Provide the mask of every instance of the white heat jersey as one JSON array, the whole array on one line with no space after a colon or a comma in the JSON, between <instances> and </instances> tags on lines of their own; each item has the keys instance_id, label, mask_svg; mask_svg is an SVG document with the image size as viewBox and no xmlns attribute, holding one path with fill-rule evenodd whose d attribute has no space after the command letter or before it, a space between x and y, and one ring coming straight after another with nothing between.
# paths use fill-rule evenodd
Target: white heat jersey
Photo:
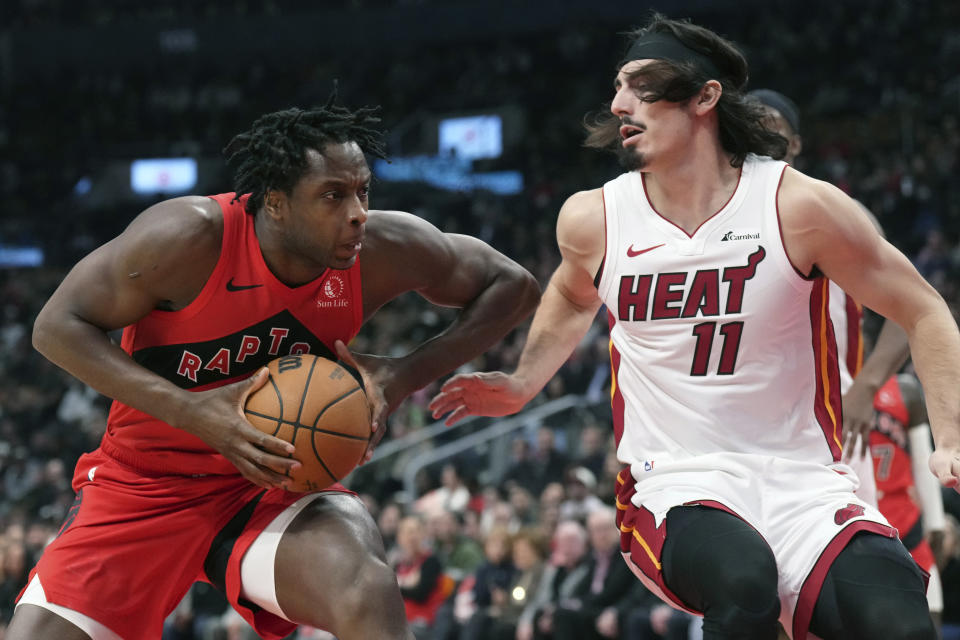
<instances>
[{"instance_id":1,"label":"white heat jersey","mask_svg":"<svg viewBox=\"0 0 960 640\"><path fill-rule=\"evenodd\" d=\"M830 281L829 313L834 327L837 346L837 355L840 374L840 385L841 393L845 394L852 384L862 365L863 357L863 346L861 329L862 315L862 307L835 283Z\"/></svg>"},{"instance_id":2,"label":"white heat jersey","mask_svg":"<svg viewBox=\"0 0 960 640\"><path fill-rule=\"evenodd\" d=\"M646 471L658 475L671 467L687 469L697 456L720 453L759 454L827 465L839 461L841 452L841 408L835 337L828 313L829 283L825 278L806 279L791 265L782 243L776 197L785 163L748 155L735 191L726 205L690 235L657 213L647 198L642 174L630 171L607 183L603 189L606 224L606 252L597 289L609 312L614 424L620 461L630 464L638 481Z\"/></svg>"}]
</instances>

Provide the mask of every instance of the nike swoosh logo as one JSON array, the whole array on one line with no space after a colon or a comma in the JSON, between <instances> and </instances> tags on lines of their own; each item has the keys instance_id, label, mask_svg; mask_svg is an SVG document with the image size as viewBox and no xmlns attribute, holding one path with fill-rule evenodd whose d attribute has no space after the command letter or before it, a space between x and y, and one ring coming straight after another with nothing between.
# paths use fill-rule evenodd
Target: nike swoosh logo
<instances>
[{"instance_id":1,"label":"nike swoosh logo","mask_svg":"<svg viewBox=\"0 0 960 640\"><path fill-rule=\"evenodd\" d=\"M231 278L226 285L226 290L232 292L239 291L256 288L263 286L262 284L244 285L237 285L233 284L233 278Z\"/></svg>"},{"instance_id":2,"label":"nike swoosh logo","mask_svg":"<svg viewBox=\"0 0 960 640\"><path fill-rule=\"evenodd\" d=\"M664 243L656 245L640 250L634 250L632 245L628 248L627 253L627 257L635 257L665 245Z\"/></svg>"}]
</instances>

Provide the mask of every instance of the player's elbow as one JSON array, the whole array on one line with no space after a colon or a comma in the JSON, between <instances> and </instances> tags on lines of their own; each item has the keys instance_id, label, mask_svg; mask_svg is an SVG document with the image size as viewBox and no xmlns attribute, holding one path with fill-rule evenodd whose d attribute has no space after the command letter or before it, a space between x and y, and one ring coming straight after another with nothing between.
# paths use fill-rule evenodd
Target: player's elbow
<instances>
[{"instance_id":1,"label":"player's elbow","mask_svg":"<svg viewBox=\"0 0 960 640\"><path fill-rule=\"evenodd\" d=\"M48 310L46 306L40 312L34 322L32 333L32 347L45 356L52 340L51 335L51 325Z\"/></svg>"},{"instance_id":2,"label":"player's elbow","mask_svg":"<svg viewBox=\"0 0 960 640\"><path fill-rule=\"evenodd\" d=\"M529 271L514 263L503 276L511 288L512 298L515 302L514 307L519 318L525 318L535 310L541 298L541 288L535 277Z\"/></svg>"},{"instance_id":3,"label":"player's elbow","mask_svg":"<svg viewBox=\"0 0 960 640\"><path fill-rule=\"evenodd\" d=\"M58 314L53 306L49 301L38 314L34 322L32 333L32 345L34 349L50 360L53 351L58 343L61 342L58 338L60 331L61 324L58 320Z\"/></svg>"}]
</instances>

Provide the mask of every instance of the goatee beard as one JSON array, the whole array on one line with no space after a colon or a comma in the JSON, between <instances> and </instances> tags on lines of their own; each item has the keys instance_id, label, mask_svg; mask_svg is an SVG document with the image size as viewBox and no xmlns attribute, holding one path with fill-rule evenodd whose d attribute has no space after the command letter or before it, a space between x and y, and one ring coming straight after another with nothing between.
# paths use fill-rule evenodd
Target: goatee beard
<instances>
[{"instance_id":1,"label":"goatee beard","mask_svg":"<svg viewBox=\"0 0 960 640\"><path fill-rule=\"evenodd\" d=\"M617 156L620 166L628 171L637 171L645 168L647 164L647 160L643 153L638 152L632 148L626 148L621 146L617 151Z\"/></svg>"}]
</instances>

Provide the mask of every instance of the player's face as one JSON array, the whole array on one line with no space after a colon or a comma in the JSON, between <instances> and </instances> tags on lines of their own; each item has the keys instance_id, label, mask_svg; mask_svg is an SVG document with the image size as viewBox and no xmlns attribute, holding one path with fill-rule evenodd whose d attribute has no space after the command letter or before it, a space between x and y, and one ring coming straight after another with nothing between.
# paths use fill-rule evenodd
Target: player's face
<instances>
[{"instance_id":1,"label":"player's face","mask_svg":"<svg viewBox=\"0 0 960 640\"><path fill-rule=\"evenodd\" d=\"M795 133L788 122L778 110L765 105L764 110L766 113L764 124L769 130L774 131L786 139L788 143L787 149L784 161L792 163L801 150L801 140L799 135Z\"/></svg>"},{"instance_id":2,"label":"player's face","mask_svg":"<svg viewBox=\"0 0 960 640\"><path fill-rule=\"evenodd\" d=\"M611 112L621 119L620 135L621 143L620 162L630 170L651 170L655 163L661 164L672 156L685 149L691 132L692 122L686 103L675 103L664 100L650 102L646 100L651 92L645 88L643 75L635 75L653 60L635 60L627 63L621 68L614 82L615 95L611 105Z\"/></svg>"},{"instance_id":3,"label":"player's face","mask_svg":"<svg viewBox=\"0 0 960 640\"><path fill-rule=\"evenodd\" d=\"M294 187L288 199L289 216L285 235L289 249L321 266L337 269L346 269L353 265L361 249L368 209L369 186L371 173L362 152L356 142L326 144L321 153L314 150L307 151L308 169Z\"/></svg>"}]
</instances>

